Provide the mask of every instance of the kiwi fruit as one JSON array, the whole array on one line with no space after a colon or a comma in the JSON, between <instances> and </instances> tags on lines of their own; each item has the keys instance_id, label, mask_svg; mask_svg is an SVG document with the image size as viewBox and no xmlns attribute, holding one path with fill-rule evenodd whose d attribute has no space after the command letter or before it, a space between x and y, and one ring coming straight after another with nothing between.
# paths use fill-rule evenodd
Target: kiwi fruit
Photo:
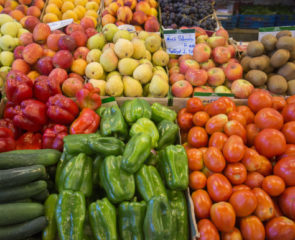
<instances>
[{"instance_id":1,"label":"kiwi fruit","mask_svg":"<svg viewBox=\"0 0 295 240\"><path fill-rule=\"evenodd\" d=\"M291 51L290 54L290 60L295 60L295 50L293 51Z\"/></svg>"},{"instance_id":2,"label":"kiwi fruit","mask_svg":"<svg viewBox=\"0 0 295 240\"><path fill-rule=\"evenodd\" d=\"M288 62L280 68L277 73L282 76L287 80L291 80L295 79L295 63L291 62Z\"/></svg>"},{"instance_id":3,"label":"kiwi fruit","mask_svg":"<svg viewBox=\"0 0 295 240\"><path fill-rule=\"evenodd\" d=\"M243 68L244 72L246 72L250 70L249 64L251 60L251 57L247 56L246 56L242 58L241 63L241 64Z\"/></svg>"},{"instance_id":4,"label":"kiwi fruit","mask_svg":"<svg viewBox=\"0 0 295 240\"><path fill-rule=\"evenodd\" d=\"M282 66L286 63L287 63L287 62L290 57L290 52L284 49L280 49L276 51L271 57L270 62L271 66L275 67L273 68L278 68Z\"/></svg>"},{"instance_id":5,"label":"kiwi fruit","mask_svg":"<svg viewBox=\"0 0 295 240\"><path fill-rule=\"evenodd\" d=\"M288 87L288 86L287 82L285 78L279 75L274 75L270 77L267 83L267 86L269 90L273 93L278 94L283 94L287 91Z\"/></svg>"},{"instance_id":6,"label":"kiwi fruit","mask_svg":"<svg viewBox=\"0 0 295 240\"><path fill-rule=\"evenodd\" d=\"M281 37L277 42L276 45L277 49L285 49L289 51L294 51L295 49L295 38L287 36L285 36Z\"/></svg>"},{"instance_id":7,"label":"kiwi fruit","mask_svg":"<svg viewBox=\"0 0 295 240\"><path fill-rule=\"evenodd\" d=\"M249 64L250 69L255 70L255 69L258 70L264 70L269 64L269 59L266 55L262 55L264 56L256 57L252 58Z\"/></svg>"},{"instance_id":8,"label":"kiwi fruit","mask_svg":"<svg viewBox=\"0 0 295 240\"><path fill-rule=\"evenodd\" d=\"M285 36L290 36L291 37L292 36L292 32L291 32L288 30L285 30L281 31L276 34L276 38L278 39Z\"/></svg>"},{"instance_id":9,"label":"kiwi fruit","mask_svg":"<svg viewBox=\"0 0 295 240\"><path fill-rule=\"evenodd\" d=\"M295 95L295 79L293 80L288 81L288 89L287 94L290 96Z\"/></svg>"},{"instance_id":10,"label":"kiwi fruit","mask_svg":"<svg viewBox=\"0 0 295 240\"><path fill-rule=\"evenodd\" d=\"M261 40L261 42L263 45L266 51L273 51L275 49L277 41L277 38L274 36L270 34L266 34L268 35L263 36Z\"/></svg>"},{"instance_id":11,"label":"kiwi fruit","mask_svg":"<svg viewBox=\"0 0 295 240\"><path fill-rule=\"evenodd\" d=\"M272 73L274 72L274 68L269 64L263 71L267 74Z\"/></svg>"},{"instance_id":12,"label":"kiwi fruit","mask_svg":"<svg viewBox=\"0 0 295 240\"><path fill-rule=\"evenodd\" d=\"M264 72L260 70L251 70L246 74L245 79L252 83L255 87L258 87L264 85L267 81L267 74Z\"/></svg>"},{"instance_id":13,"label":"kiwi fruit","mask_svg":"<svg viewBox=\"0 0 295 240\"><path fill-rule=\"evenodd\" d=\"M262 43L258 41L252 41L248 44L247 49L247 55L252 57L256 57L262 55L264 51L264 47Z\"/></svg>"}]
</instances>

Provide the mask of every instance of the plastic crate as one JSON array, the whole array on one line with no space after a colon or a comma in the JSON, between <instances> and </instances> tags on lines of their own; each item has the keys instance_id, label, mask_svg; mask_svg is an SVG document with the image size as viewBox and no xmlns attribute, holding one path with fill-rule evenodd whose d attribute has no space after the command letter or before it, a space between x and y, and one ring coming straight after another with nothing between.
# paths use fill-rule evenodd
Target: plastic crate
<instances>
[{"instance_id":1,"label":"plastic crate","mask_svg":"<svg viewBox=\"0 0 295 240\"><path fill-rule=\"evenodd\" d=\"M293 15L277 15L276 20L276 26L295 26L295 14Z\"/></svg>"},{"instance_id":2,"label":"plastic crate","mask_svg":"<svg viewBox=\"0 0 295 240\"><path fill-rule=\"evenodd\" d=\"M247 29L257 29L263 27L270 27L275 26L276 20L276 15L239 15L238 27L240 28Z\"/></svg>"},{"instance_id":3,"label":"plastic crate","mask_svg":"<svg viewBox=\"0 0 295 240\"><path fill-rule=\"evenodd\" d=\"M220 21L222 26L224 27L222 28L229 30L229 29L233 29L237 27L238 21L239 16L237 15L232 15L234 16L230 16L226 19L223 19Z\"/></svg>"}]
</instances>

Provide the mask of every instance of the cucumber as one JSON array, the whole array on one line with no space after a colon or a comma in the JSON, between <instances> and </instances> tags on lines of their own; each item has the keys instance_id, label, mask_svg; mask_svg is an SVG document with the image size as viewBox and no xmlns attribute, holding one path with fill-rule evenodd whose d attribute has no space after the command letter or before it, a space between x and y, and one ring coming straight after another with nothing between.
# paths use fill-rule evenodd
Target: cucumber
<instances>
[{"instance_id":1,"label":"cucumber","mask_svg":"<svg viewBox=\"0 0 295 240\"><path fill-rule=\"evenodd\" d=\"M44 202L47 198L49 196L49 192L46 188L45 190L41 192L36 195L32 196L32 199L37 201L40 202Z\"/></svg>"},{"instance_id":2,"label":"cucumber","mask_svg":"<svg viewBox=\"0 0 295 240\"><path fill-rule=\"evenodd\" d=\"M61 155L61 152L51 149L41 149L39 150L18 150L1 153L0 154L0 169L6 169L15 168L34 165L41 165L48 166L53 165L57 163Z\"/></svg>"},{"instance_id":3,"label":"cucumber","mask_svg":"<svg viewBox=\"0 0 295 240\"><path fill-rule=\"evenodd\" d=\"M32 196L36 195L47 189L47 185L46 181L42 180L40 180L28 184L19 186L2 189L0 189L0 203L5 203L22 199L29 198Z\"/></svg>"},{"instance_id":4,"label":"cucumber","mask_svg":"<svg viewBox=\"0 0 295 240\"><path fill-rule=\"evenodd\" d=\"M9 225L16 224L28 221L38 217L44 215L44 208L42 204L38 203L9 203L7 204L0 204L0 213L1 211L0 220L0 226L5 226Z\"/></svg>"},{"instance_id":5,"label":"cucumber","mask_svg":"<svg viewBox=\"0 0 295 240\"><path fill-rule=\"evenodd\" d=\"M14 186L23 185L39 179L46 179L47 176L46 172L46 168L42 165L34 165L32 166L31 166L16 168L4 170L0 170L0 188L4 188Z\"/></svg>"},{"instance_id":6,"label":"cucumber","mask_svg":"<svg viewBox=\"0 0 295 240\"><path fill-rule=\"evenodd\" d=\"M0 227L0 239L3 240L20 240L25 239L32 236L37 233L42 231L47 225L47 221L45 217L43 216L42 216L26 222L24 223L8 226L4 227Z\"/></svg>"}]
</instances>

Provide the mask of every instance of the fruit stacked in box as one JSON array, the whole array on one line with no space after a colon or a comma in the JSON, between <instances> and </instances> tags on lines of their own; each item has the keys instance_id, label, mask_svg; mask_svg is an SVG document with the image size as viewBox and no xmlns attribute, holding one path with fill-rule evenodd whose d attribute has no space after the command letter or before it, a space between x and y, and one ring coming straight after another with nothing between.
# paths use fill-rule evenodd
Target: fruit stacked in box
<instances>
[{"instance_id":1,"label":"fruit stacked in box","mask_svg":"<svg viewBox=\"0 0 295 240\"><path fill-rule=\"evenodd\" d=\"M192 98L187 101L186 107L178 112L178 123L182 133L182 139L187 152L190 172L189 180L200 239L254 239L258 240L269 239L295 239L294 206L293 202L295 191L294 170L295 152L295 98L272 97L266 90L256 90L248 97L248 105L238 106L229 98L223 97L206 105L198 98Z\"/></svg>"}]
</instances>

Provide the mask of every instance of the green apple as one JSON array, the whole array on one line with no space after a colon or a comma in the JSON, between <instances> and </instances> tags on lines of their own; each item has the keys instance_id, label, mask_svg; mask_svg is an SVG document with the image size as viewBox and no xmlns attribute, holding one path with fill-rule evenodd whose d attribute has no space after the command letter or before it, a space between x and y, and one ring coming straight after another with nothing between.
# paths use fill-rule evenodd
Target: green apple
<instances>
[{"instance_id":1,"label":"green apple","mask_svg":"<svg viewBox=\"0 0 295 240\"><path fill-rule=\"evenodd\" d=\"M9 35L5 35L1 37L0 38L0 48L5 51L13 51L17 44L16 43L15 39Z\"/></svg>"},{"instance_id":2,"label":"green apple","mask_svg":"<svg viewBox=\"0 0 295 240\"><path fill-rule=\"evenodd\" d=\"M12 17L6 14L0 14L0 25L1 27L4 23L9 22L13 22L14 20Z\"/></svg>"},{"instance_id":3,"label":"green apple","mask_svg":"<svg viewBox=\"0 0 295 240\"><path fill-rule=\"evenodd\" d=\"M0 53L0 61L3 67L4 66L11 66L14 59L14 54L12 52L6 51L4 51Z\"/></svg>"},{"instance_id":4,"label":"green apple","mask_svg":"<svg viewBox=\"0 0 295 240\"><path fill-rule=\"evenodd\" d=\"M16 37L18 33L18 29L19 30L17 25L16 22L6 22L8 23L4 23L1 27L1 33L5 35L9 35L13 37Z\"/></svg>"}]
</instances>

